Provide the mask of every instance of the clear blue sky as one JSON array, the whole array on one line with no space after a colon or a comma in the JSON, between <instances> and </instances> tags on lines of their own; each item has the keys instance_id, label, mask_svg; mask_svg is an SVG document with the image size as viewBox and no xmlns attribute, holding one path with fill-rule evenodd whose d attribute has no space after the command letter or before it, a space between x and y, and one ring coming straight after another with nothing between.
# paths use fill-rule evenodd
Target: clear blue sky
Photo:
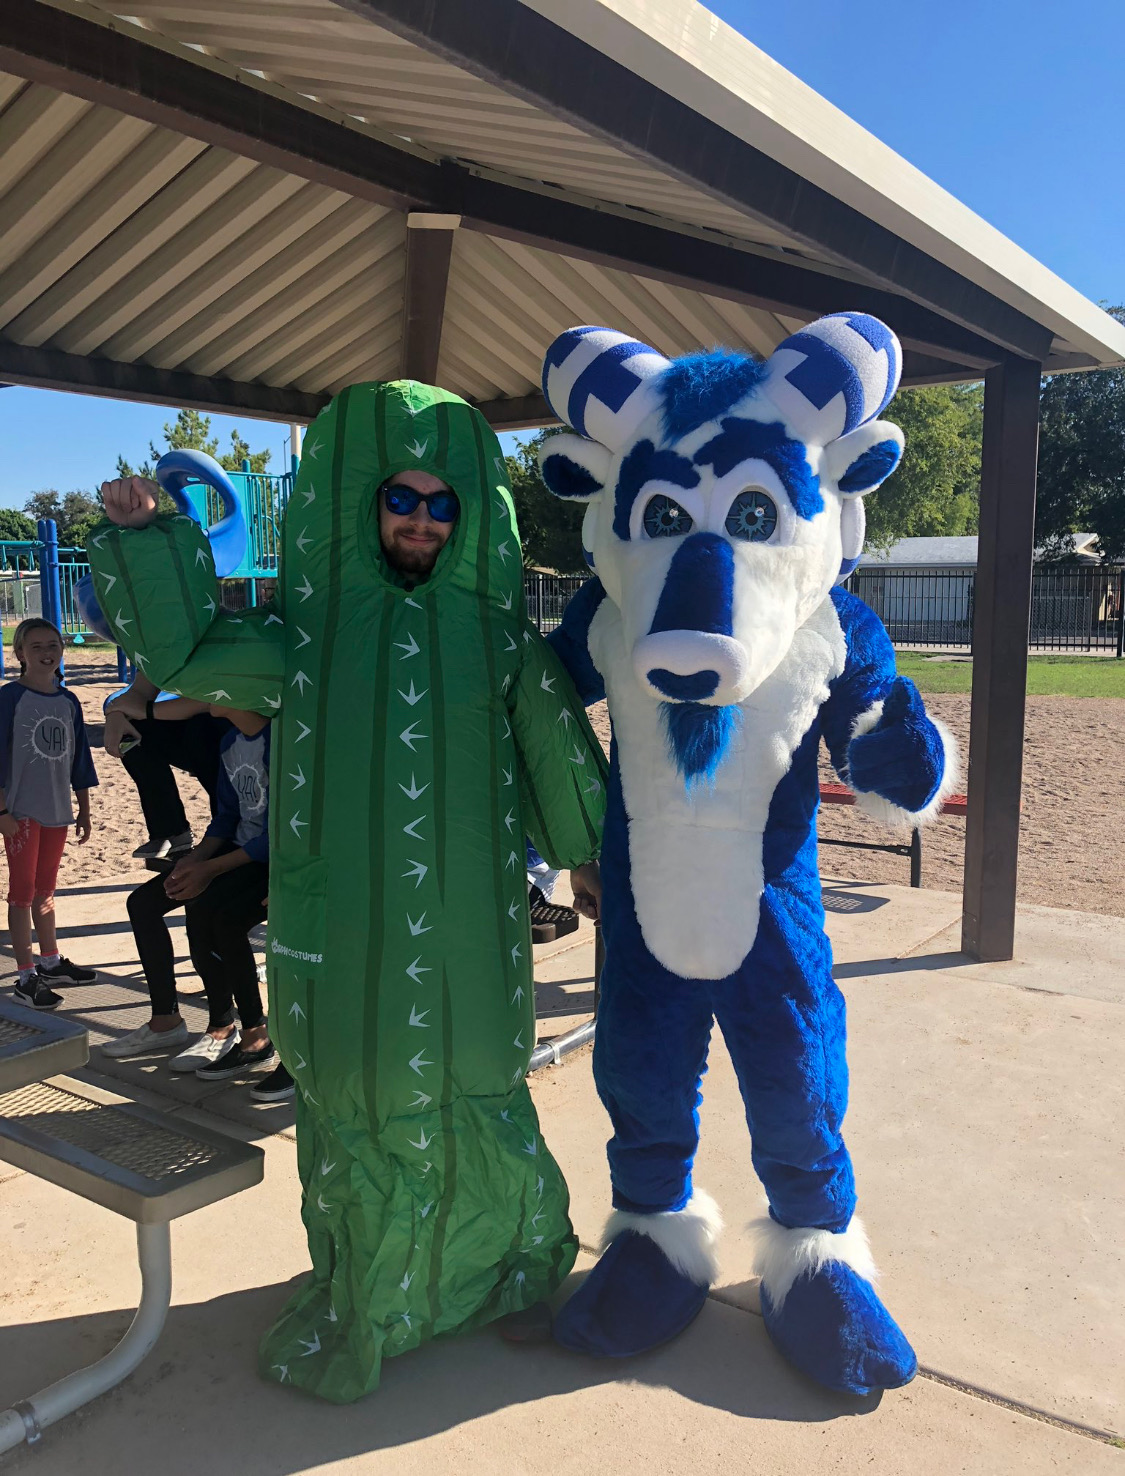
<instances>
[{"instance_id":1,"label":"clear blue sky","mask_svg":"<svg viewBox=\"0 0 1125 1476\"><path fill-rule=\"evenodd\" d=\"M941 0L713 0L711 8L793 72L1094 300L1125 301L1125 182L1121 168L1125 138L1125 0L983 0L957 5ZM33 489L89 487L111 472L118 452L139 460L175 411L39 391L0 390L0 505L19 506ZM236 423L256 449L269 446L275 468L287 465L287 427L215 416L213 428L225 440Z\"/></svg>"}]
</instances>

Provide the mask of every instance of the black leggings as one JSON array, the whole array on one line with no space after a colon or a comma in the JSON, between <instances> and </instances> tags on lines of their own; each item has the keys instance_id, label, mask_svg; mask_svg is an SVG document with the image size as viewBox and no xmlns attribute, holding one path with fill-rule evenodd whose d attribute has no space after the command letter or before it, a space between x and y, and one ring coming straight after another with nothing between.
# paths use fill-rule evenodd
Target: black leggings
<instances>
[{"instance_id":1,"label":"black leggings","mask_svg":"<svg viewBox=\"0 0 1125 1476\"><path fill-rule=\"evenodd\" d=\"M219 746L230 725L205 713L179 721L134 720L133 724L142 740L122 757L122 763L136 786L150 839L166 839L183 834L189 827L173 771L179 769L192 775L207 793L213 815L219 763Z\"/></svg>"},{"instance_id":2,"label":"black leggings","mask_svg":"<svg viewBox=\"0 0 1125 1476\"><path fill-rule=\"evenodd\" d=\"M268 868L264 863L251 862L215 877L203 893L184 904L169 897L164 889L165 875L160 873L129 894L127 907L155 1016L178 1012L172 940L163 919L170 912L184 905L191 959L208 997L209 1029L231 1024L236 1003L243 1030L248 1030L261 1023L264 1017L255 962L248 931L266 917L263 901L268 891Z\"/></svg>"}]
</instances>

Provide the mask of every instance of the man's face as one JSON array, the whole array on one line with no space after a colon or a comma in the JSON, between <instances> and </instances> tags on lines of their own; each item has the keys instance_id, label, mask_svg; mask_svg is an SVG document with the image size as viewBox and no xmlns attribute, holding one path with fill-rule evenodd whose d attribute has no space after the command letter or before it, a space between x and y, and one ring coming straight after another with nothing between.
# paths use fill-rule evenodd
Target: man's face
<instances>
[{"instance_id":1,"label":"man's face","mask_svg":"<svg viewBox=\"0 0 1125 1476\"><path fill-rule=\"evenodd\" d=\"M395 513L387 505L385 491L381 490L379 498L379 522L381 545L388 562L393 569L420 582L428 578L442 549L456 527L456 519L441 521L432 517L427 502L420 500L412 511L406 514ZM387 488L399 488L428 496L453 492L449 485L430 473L408 470L395 474L387 484Z\"/></svg>"}]
</instances>

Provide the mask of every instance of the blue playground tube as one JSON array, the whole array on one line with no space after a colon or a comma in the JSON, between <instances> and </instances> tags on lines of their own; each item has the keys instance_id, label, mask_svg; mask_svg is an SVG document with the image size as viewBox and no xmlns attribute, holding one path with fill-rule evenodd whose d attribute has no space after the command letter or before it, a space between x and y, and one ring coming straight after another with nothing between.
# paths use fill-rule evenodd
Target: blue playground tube
<instances>
[{"instance_id":1,"label":"blue playground tube","mask_svg":"<svg viewBox=\"0 0 1125 1476\"><path fill-rule=\"evenodd\" d=\"M240 494L222 467L206 453L193 450L173 450L161 457L155 468L155 478L174 502L179 512L201 524L201 517L185 493L185 487L193 482L208 485L218 492L224 508L224 517L206 532L210 543L217 577L221 579L231 576L244 560L249 540L247 524ZM86 575L74 585L74 598L86 627L105 640L115 639L97 601L91 575Z\"/></svg>"}]
</instances>

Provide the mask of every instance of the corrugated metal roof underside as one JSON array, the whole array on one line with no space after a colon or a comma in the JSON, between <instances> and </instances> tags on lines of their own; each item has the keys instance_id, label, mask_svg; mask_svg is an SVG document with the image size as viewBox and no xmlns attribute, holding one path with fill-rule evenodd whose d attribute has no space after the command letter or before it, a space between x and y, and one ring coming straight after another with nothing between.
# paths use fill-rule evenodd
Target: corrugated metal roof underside
<instances>
[{"instance_id":1,"label":"corrugated metal roof underside","mask_svg":"<svg viewBox=\"0 0 1125 1476\"><path fill-rule=\"evenodd\" d=\"M786 248L814 261L816 254L768 226L649 165L326 0L178 0L97 0L89 7L136 23L264 78L290 92L313 99L424 146L441 156L462 159L527 180L558 185L586 196L639 208L676 221L717 230L764 246Z\"/></svg>"},{"instance_id":2,"label":"corrugated metal roof underside","mask_svg":"<svg viewBox=\"0 0 1125 1476\"><path fill-rule=\"evenodd\" d=\"M400 372L405 264L405 217L48 88L0 74L0 121L7 145L0 159L0 336L18 345L326 394L361 378L391 378ZM541 355L555 333L578 322L605 321L633 333L669 354L719 342L765 353L802 322L464 230L455 238L438 379L470 400L519 397L538 392Z\"/></svg>"}]
</instances>

